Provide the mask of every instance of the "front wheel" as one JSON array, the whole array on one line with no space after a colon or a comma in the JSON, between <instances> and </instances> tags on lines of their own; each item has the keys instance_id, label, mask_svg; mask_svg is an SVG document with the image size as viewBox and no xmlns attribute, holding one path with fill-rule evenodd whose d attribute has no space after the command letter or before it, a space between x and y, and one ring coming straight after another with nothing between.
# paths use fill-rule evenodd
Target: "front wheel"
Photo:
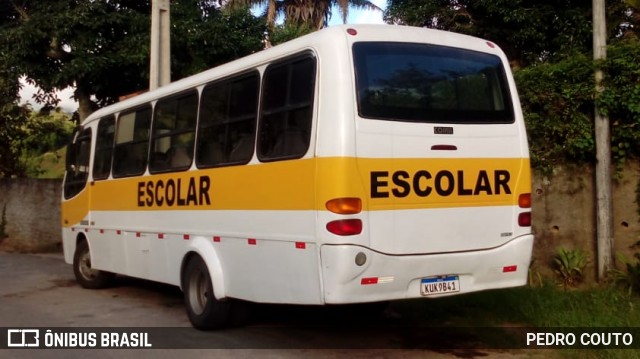
<instances>
[{"instance_id":1,"label":"front wheel","mask_svg":"<svg viewBox=\"0 0 640 359\"><path fill-rule=\"evenodd\" d=\"M185 268L183 279L183 287L185 303L188 316L193 326L198 329L205 330L220 328L227 325L230 317L231 307L230 301L220 300L216 299L213 293L213 287L208 269L201 257L195 256L189 260Z\"/></svg>"},{"instance_id":2,"label":"front wheel","mask_svg":"<svg viewBox=\"0 0 640 359\"><path fill-rule=\"evenodd\" d=\"M82 287L90 289L98 289L103 288L109 285L115 275L112 273L99 270L92 268L92 264L90 252L88 244L85 240L81 240L77 245L74 255L73 264L74 275L77 281Z\"/></svg>"}]
</instances>

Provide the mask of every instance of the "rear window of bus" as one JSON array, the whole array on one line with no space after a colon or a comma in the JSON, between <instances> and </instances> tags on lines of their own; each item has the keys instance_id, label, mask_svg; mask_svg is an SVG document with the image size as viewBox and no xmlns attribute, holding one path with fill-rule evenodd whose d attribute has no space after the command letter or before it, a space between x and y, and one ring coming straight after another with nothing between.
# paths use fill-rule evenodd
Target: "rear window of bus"
<instances>
[{"instance_id":1,"label":"rear window of bus","mask_svg":"<svg viewBox=\"0 0 640 359\"><path fill-rule=\"evenodd\" d=\"M384 42L361 42L353 44L353 54L354 58L359 115L364 118L400 121L463 124L493 124L512 123L514 118L509 89L501 59L496 55L463 49L427 44Z\"/></svg>"}]
</instances>

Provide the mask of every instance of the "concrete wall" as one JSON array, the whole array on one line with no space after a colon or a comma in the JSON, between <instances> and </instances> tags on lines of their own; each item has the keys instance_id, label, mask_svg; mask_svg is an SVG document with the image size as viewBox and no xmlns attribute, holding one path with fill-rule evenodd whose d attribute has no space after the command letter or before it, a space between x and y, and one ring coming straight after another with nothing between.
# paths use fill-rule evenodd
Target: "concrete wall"
<instances>
[{"instance_id":1,"label":"concrete wall","mask_svg":"<svg viewBox=\"0 0 640 359\"><path fill-rule=\"evenodd\" d=\"M588 253L590 260L586 274L588 280L595 280L597 269L597 254L595 226L596 221L595 200L595 175L592 167L556 167L552 176L535 175L533 181L533 225L536 238L533 269L547 276L552 273L550 265L558 248L581 249ZM617 174L613 184L613 205L614 255L622 254L631 260L636 250L629 247L640 240L640 206L636 201L636 192L639 187L640 168L637 162L626 165L621 173Z\"/></svg>"},{"instance_id":2,"label":"concrete wall","mask_svg":"<svg viewBox=\"0 0 640 359\"><path fill-rule=\"evenodd\" d=\"M5 239L0 238L0 249L5 250L25 252L38 252L58 250L61 248L60 211L61 180L13 179L0 179L0 235L4 227Z\"/></svg>"},{"instance_id":3,"label":"concrete wall","mask_svg":"<svg viewBox=\"0 0 640 359\"><path fill-rule=\"evenodd\" d=\"M545 276L552 275L550 264L557 249L563 246L570 249L581 248L589 254L590 260L587 278L595 278L595 198L593 169L587 167L575 168L558 167L552 176L535 175L533 181L533 225L536 238L533 269ZM61 241L60 234L60 215L59 204L61 184L59 180L0 179L0 211L6 205L6 222L5 231L9 237L0 242L0 249L22 251L42 251L59 250ZM631 259L634 251L628 247L640 240L640 223L639 206L636 202L636 191L640 177L640 167L637 162L626 166L614 184L614 220L615 252L624 254Z\"/></svg>"}]
</instances>

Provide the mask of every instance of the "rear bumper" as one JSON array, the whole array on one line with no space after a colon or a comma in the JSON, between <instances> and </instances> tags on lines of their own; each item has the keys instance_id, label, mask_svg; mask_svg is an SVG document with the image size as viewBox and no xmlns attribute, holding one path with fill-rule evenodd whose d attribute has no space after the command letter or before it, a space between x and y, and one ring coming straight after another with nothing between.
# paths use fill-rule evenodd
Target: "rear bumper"
<instances>
[{"instance_id":1,"label":"rear bumper","mask_svg":"<svg viewBox=\"0 0 640 359\"><path fill-rule=\"evenodd\" d=\"M322 275L326 304L370 302L422 297L420 293L421 278L444 275L459 275L460 290L457 294L490 289L520 286L526 284L534 239L534 235L525 235L514 239L499 247L480 251L423 255L386 255L357 245L325 245L321 247ZM366 256L366 262L359 267L355 262L356 255L361 252ZM436 295L427 298L442 296Z\"/></svg>"}]
</instances>

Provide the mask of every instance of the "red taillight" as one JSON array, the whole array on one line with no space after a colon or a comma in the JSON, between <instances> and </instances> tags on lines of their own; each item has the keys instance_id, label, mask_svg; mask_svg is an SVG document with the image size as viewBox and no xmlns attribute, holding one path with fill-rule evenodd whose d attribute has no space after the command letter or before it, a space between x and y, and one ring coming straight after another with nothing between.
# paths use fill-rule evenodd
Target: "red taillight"
<instances>
[{"instance_id":1,"label":"red taillight","mask_svg":"<svg viewBox=\"0 0 640 359\"><path fill-rule=\"evenodd\" d=\"M356 30L352 28L348 28L346 31L348 34L353 36L357 35L357 30Z\"/></svg>"},{"instance_id":2,"label":"red taillight","mask_svg":"<svg viewBox=\"0 0 640 359\"><path fill-rule=\"evenodd\" d=\"M531 216L531 212L523 212L518 215L518 225L522 227L530 227L531 225L532 218Z\"/></svg>"},{"instance_id":3,"label":"red taillight","mask_svg":"<svg viewBox=\"0 0 640 359\"><path fill-rule=\"evenodd\" d=\"M341 220L337 220L327 223L326 228L330 233L342 236L359 235L362 231L363 226L361 219L345 219Z\"/></svg>"}]
</instances>

